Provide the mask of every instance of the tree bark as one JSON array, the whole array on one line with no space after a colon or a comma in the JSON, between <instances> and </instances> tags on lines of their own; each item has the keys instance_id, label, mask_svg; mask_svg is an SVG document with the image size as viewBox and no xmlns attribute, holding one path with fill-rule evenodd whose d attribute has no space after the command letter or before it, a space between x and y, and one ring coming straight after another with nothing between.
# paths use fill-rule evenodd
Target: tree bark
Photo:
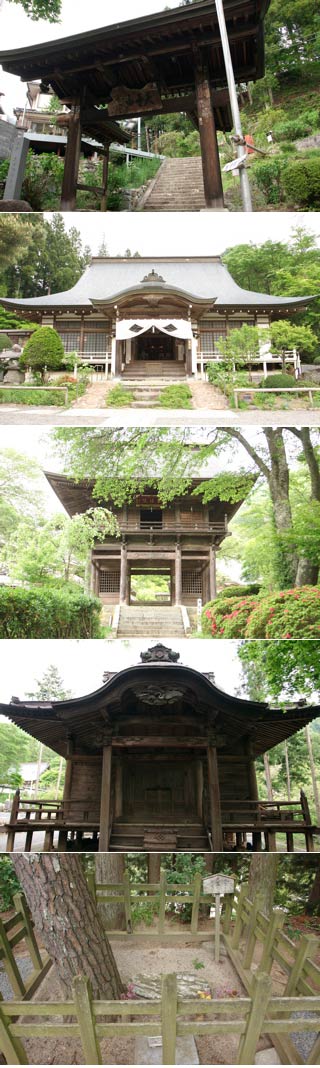
<instances>
[{"instance_id":1,"label":"tree bark","mask_svg":"<svg viewBox=\"0 0 320 1068\"><path fill-rule=\"evenodd\" d=\"M125 869L124 858L124 854L95 853L95 871L97 884L102 883L122 883ZM105 930L125 930L126 926L125 918L124 903L116 902L113 905L111 902L105 903L102 902L98 904L98 910Z\"/></svg>"},{"instance_id":2,"label":"tree bark","mask_svg":"<svg viewBox=\"0 0 320 1068\"><path fill-rule=\"evenodd\" d=\"M305 733L308 751L310 766L313 788L314 801L316 812L317 823L320 827L320 798L318 782L312 742L312 739L309 724L305 728Z\"/></svg>"},{"instance_id":3,"label":"tree bark","mask_svg":"<svg viewBox=\"0 0 320 1068\"><path fill-rule=\"evenodd\" d=\"M161 853L148 853L148 883L159 883L160 879L161 865Z\"/></svg>"},{"instance_id":4,"label":"tree bark","mask_svg":"<svg viewBox=\"0 0 320 1068\"><path fill-rule=\"evenodd\" d=\"M81 974L90 979L94 998L111 1000L120 998L123 987L114 956L104 932L97 908L90 894L79 855L25 854L13 856L12 862L31 911L35 926L49 955L55 964L63 995L69 998L73 979L77 975Z\"/></svg>"},{"instance_id":5,"label":"tree bark","mask_svg":"<svg viewBox=\"0 0 320 1068\"><path fill-rule=\"evenodd\" d=\"M265 428L264 432L266 437L271 463L268 480L270 492L274 510L275 527L280 541L279 547L281 560L280 569L283 573L284 584L289 586L295 584L299 560L297 552L281 539L287 539L292 531L292 513L289 494L289 469L283 436L282 428Z\"/></svg>"},{"instance_id":6,"label":"tree bark","mask_svg":"<svg viewBox=\"0 0 320 1068\"><path fill-rule=\"evenodd\" d=\"M311 486L311 492L310 499L320 502L320 467L317 453L312 443L310 427L300 428L290 428L290 432L301 442L305 461L309 471ZM296 586L309 585L316 585L318 581L319 569L319 565L314 563L308 559L302 557L299 562L296 579Z\"/></svg>"},{"instance_id":7,"label":"tree bark","mask_svg":"<svg viewBox=\"0 0 320 1068\"><path fill-rule=\"evenodd\" d=\"M316 913L316 914L320 913L320 860L315 874L315 875L315 876L309 895L306 907L306 913L309 915Z\"/></svg>"},{"instance_id":8,"label":"tree bark","mask_svg":"<svg viewBox=\"0 0 320 1068\"><path fill-rule=\"evenodd\" d=\"M251 901L254 901L257 894L263 895L262 909L267 915L271 914L273 906L279 859L277 855L255 853L251 858L249 880L248 895Z\"/></svg>"},{"instance_id":9,"label":"tree bark","mask_svg":"<svg viewBox=\"0 0 320 1068\"><path fill-rule=\"evenodd\" d=\"M273 801L273 792L271 776L270 769L270 765L268 753L264 753L263 757L264 761L265 776L266 780L268 801L271 802Z\"/></svg>"}]
</instances>

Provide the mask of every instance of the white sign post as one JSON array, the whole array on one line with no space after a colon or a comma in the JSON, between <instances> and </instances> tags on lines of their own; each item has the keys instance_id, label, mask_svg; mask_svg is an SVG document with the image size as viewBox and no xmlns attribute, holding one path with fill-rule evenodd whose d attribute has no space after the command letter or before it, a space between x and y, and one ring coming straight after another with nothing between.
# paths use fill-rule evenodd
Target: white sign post
<instances>
[{"instance_id":1,"label":"white sign post","mask_svg":"<svg viewBox=\"0 0 320 1068\"><path fill-rule=\"evenodd\" d=\"M220 913L221 905L221 898L226 894L234 894L234 879L221 874L206 877L203 881L203 892L211 895L215 897L215 962L220 963L220 935L221 917Z\"/></svg>"}]
</instances>

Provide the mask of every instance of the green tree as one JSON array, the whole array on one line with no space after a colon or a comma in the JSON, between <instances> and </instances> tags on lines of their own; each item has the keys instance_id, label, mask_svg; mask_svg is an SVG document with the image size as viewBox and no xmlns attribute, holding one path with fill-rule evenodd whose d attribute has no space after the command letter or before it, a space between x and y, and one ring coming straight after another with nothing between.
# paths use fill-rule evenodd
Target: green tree
<instances>
[{"instance_id":1,"label":"green tree","mask_svg":"<svg viewBox=\"0 0 320 1068\"><path fill-rule=\"evenodd\" d=\"M10 575L14 578L30 584L46 584L53 579L68 583L75 577L86 577L88 583L87 569L89 554L96 540L103 541L107 534L118 535L119 529L116 517L107 509L98 507L87 510L82 516L77 514L71 518L59 513L47 521L33 525L21 523L4 551L4 556Z\"/></svg>"},{"instance_id":2,"label":"green tree","mask_svg":"<svg viewBox=\"0 0 320 1068\"><path fill-rule=\"evenodd\" d=\"M37 462L29 457L21 455L13 449L5 449L0 452L0 546L4 545L11 534L15 532L18 525L26 516L34 520L39 516L43 503L43 499L40 487L41 470Z\"/></svg>"},{"instance_id":3,"label":"green tree","mask_svg":"<svg viewBox=\"0 0 320 1068\"><path fill-rule=\"evenodd\" d=\"M60 20L61 10L61 0L9 0L9 2L17 4L22 7L26 14L32 19L36 21L42 19L52 22L57 22Z\"/></svg>"},{"instance_id":4,"label":"green tree","mask_svg":"<svg viewBox=\"0 0 320 1068\"><path fill-rule=\"evenodd\" d=\"M64 348L62 342L58 333L52 327L41 326L35 330L31 337L27 341L19 360L21 368L30 368L34 371L39 371L43 380L45 375L45 370L58 370L62 368L64 356Z\"/></svg>"},{"instance_id":5,"label":"green tree","mask_svg":"<svg viewBox=\"0 0 320 1068\"><path fill-rule=\"evenodd\" d=\"M33 219L31 230L27 243L20 245L16 256L11 257L9 265L2 267L1 250L1 229L3 217L0 217L0 280L3 296L26 298L67 290L77 282L91 258L91 252L87 247L83 248L79 231L74 226L67 232L63 215L56 212L51 220L45 219L41 214L26 217Z\"/></svg>"},{"instance_id":6,"label":"green tree","mask_svg":"<svg viewBox=\"0 0 320 1068\"><path fill-rule=\"evenodd\" d=\"M2 213L0 219L0 278L4 269L15 263L16 259L20 257L29 246L32 240L34 222L29 215L10 213Z\"/></svg>"},{"instance_id":7,"label":"green tree","mask_svg":"<svg viewBox=\"0 0 320 1068\"><path fill-rule=\"evenodd\" d=\"M64 783L65 767L65 762L63 758L46 746L39 742L35 742L37 753L36 757L38 766L37 777L35 785L35 796L37 796L39 791L39 782L42 762L49 763L49 768L41 777L41 794L44 790L49 793L55 792L55 798L58 798ZM60 701L67 700L72 697L72 692L66 689L62 678L57 668L54 664L50 664L48 668L44 673L41 679L36 680L36 689L26 694L27 698L31 700L48 701Z\"/></svg>"}]
</instances>

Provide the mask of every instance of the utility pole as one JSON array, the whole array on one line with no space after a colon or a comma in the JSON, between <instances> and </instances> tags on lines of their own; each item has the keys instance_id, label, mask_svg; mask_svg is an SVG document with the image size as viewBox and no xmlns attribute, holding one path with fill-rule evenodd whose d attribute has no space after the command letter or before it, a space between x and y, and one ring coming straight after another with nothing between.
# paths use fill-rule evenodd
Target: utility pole
<instances>
[{"instance_id":1,"label":"utility pole","mask_svg":"<svg viewBox=\"0 0 320 1068\"><path fill-rule=\"evenodd\" d=\"M216 9L222 45L231 109L235 133L237 140L236 144L237 156L239 157L243 155L244 140L243 135L238 101L231 55L226 24L223 4L223 0L215 0ZM241 194L244 212L252 212L252 205L250 185L247 171L245 165L239 166Z\"/></svg>"}]
</instances>

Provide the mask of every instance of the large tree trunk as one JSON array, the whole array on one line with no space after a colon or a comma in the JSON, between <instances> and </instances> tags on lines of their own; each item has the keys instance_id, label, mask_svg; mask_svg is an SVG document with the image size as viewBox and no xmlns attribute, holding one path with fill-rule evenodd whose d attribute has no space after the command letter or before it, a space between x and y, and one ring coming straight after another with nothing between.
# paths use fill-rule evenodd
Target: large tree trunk
<instances>
[{"instance_id":1,"label":"large tree trunk","mask_svg":"<svg viewBox=\"0 0 320 1068\"><path fill-rule=\"evenodd\" d=\"M271 914L273 906L279 859L277 855L256 853L251 858L248 895L251 901L254 901L258 893L262 895L262 909L267 915Z\"/></svg>"},{"instance_id":2,"label":"large tree trunk","mask_svg":"<svg viewBox=\"0 0 320 1068\"><path fill-rule=\"evenodd\" d=\"M314 913L320 913L320 860L315 874L315 876L309 895L306 907L306 913L310 915Z\"/></svg>"},{"instance_id":3,"label":"large tree trunk","mask_svg":"<svg viewBox=\"0 0 320 1068\"><path fill-rule=\"evenodd\" d=\"M161 854L156 852L148 854L148 883L159 883L160 879L161 865Z\"/></svg>"},{"instance_id":4,"label":"large tree trunk","mask_svg":"<svg viewBox=\"0 0 320 1068\"><path fill-rule=\"evenodd\" d=\"M318 580L319 568L318 564L313 564L311 561L304 557L300 557L299 560L296 575L295 586L300 587L307 585L317 585Z\"/></svg>"},{"instance_id":5,"label":"large tree trunk","mask_svg":"<svg viewBox=\"0 0 320 1068\"><path fill-rule=\"evenodd\" d=\"M283 586L294 585L299 561L298 556L294 548L287 539L292 534L292 514L289 493L289 469L283 436L282 428L265 428L264 432L267 441L271 463L268 480L271 498L273 503L276 532L279 540L279 577Z\"/></svg>"},{"instance_id":6,"label":"large tree trunk","mask_svg":"<svg viewBox=\"0 0 320 1068\"><path fill-rule=\"evenodd\" d=\"M104 884L113 883L118 884L123 882L125 867L124 858L124 854L95 853L95 871L97 884ZM105 930L125 930L126 924L125 918L124 903L116 902L113 905L111 902L105 903L98 903L98 910Z\"/></svg>"},{"instance_id":7,"label":"large tree trunk","mask_svg":"<svg viewBox=\"0 0 320 1068\"><path fill-rule=\"evenodd\" d=\"M269 757L266 751L263 756L266 782L267 790L267 797L269 802L273 802L273 792L271 775Z\"/></svg>"},{"instance_id":8,"label":"large tree trunk","mask_svg":"<svg viewBox=\"0 0 320 1068\"><path fill-rule=\"evenodd\" d=\"M305 733L309 757L313 789L314 800L317 822L320 827L320 796L315 762L310 727L308 724L305 728Z\"/></svg>"},{"instance_id":9,"label":"large tree trunk","mask_svg":"<svg viewBox=\"0 0 320 1068\"><path fill-rule=\"evenodd\" d=\"M31 911L35 926L49 955L55 964L63 995L69 998L73 979L81 973L91 981L94 999L119 999L123 989L115 959L103 929L97 908L89 891L79 855L49 854L13 855L12 862Z\"/></svg>"}]
</instances>

